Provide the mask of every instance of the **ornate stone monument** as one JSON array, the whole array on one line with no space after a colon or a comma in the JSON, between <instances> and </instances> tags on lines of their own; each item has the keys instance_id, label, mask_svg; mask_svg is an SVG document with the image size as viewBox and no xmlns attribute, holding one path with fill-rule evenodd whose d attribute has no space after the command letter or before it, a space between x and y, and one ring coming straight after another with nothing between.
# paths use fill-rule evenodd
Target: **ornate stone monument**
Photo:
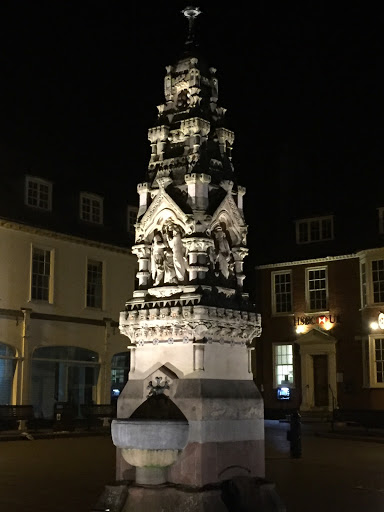
<instances>
[{"instance_id":1,"label":"ornate stone monument","mask_svg":"<svg viewBox=\"0 0 384 512\"><path fill-rule=\"evenodd\" d=\"M138 257L137 287L120 316L120 330L130 340L131 364L129 380L118 401L117 419L112 423L112 437L117 449L117 481L133 480L124 510L160 510L160 493L166 492L164 510L202 510L196 490L206 491L208 484L215 487L239 477L264 477L264 440L263 401L253 380L251 365L252 343L261 333L261 321L243 288L243 261L248 251L246 245L247 227L243 213L244 188L236 183L231 153L235 134L225 126L225 109L219 105L217 72L199 57L194 39L194 21L201 11L190 6L182 11L190 23L184 56L173 65L166 67L164 86L165 102L158 106L158 118L155 126L149 129L148 135L152 150L146 180L137 187L140 200L133 251ZM194 490L195 508L185 508L182 501L173 506L168 494L187 493ZM228 510L215 502L213 510Z\"/></svg>"}]
</instances>

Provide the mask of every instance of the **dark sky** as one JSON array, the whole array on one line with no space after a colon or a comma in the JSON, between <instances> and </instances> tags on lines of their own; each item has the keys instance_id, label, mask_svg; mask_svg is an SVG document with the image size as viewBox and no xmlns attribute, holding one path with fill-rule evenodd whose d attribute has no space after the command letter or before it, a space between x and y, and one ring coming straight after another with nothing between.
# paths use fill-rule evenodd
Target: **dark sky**
<instances>
[{"instance_id":1,"label":"dark sky","mask_svg":"<svg viewBox=\"0 0 384 512\"><path fill-rule=\"evenodd\" d=\"M234 160L240 183L247 185L248 223L258 230L257 210L270 215L281 210L281 198L285 196L309 197L311 204L326 202L324 195L316 196L318 190L326 191L339 201L356 201L355 189L370 194L372 179L378 192L383 173L382 140L383 109L382 92L383 46L381 36L382 16L371 8L362 9L363 2L341 2L344 8L334 6L339 2L231 2L229 7L222 7L224 2L208 2L199 4L204 13L198 19L199 42L210 64L218 69L220 103L228 109L228 127L235 131ZM136 198L136 183L143 180L149 157L148 128L154 124L157 114L156 105L163 101L163 80L166 65L173 63L182 50L188 24L179 11L186 5L182 2L86 1L1 1L0 6L1 83L0 98L0 148L3 153L19 160L20 166L37 171L48 169L72 179L76 175L95 182L105 173L118 187L125 186L132 199Z\"/></svg>"}]
</instances>

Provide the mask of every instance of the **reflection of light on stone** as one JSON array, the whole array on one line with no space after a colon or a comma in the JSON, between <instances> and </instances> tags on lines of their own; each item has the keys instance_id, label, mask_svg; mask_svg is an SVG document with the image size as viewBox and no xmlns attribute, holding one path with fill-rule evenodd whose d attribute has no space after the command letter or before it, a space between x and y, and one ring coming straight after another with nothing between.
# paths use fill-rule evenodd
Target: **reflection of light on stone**
<instances>
[{"instance_id":1,"label":"reflection of light on stone","mask_svg":"<svg viewBox=\"0 0 384 512\"><path fill-rule=\"evenodd\" d=\"M378 323L376 322L371 322L370 324L370 328L373 330L377 330L378 328Z\"/></svg>"},{"instance_id":2,"label":"reflection of light on stone","mask_svg":"<svg viewBox=\"0 0 384 512\"><path fill-rule=\"evenodd\" d=\"M306 327L304 325L300 325L296 327L296 333L300 334L305 332L306 331Z\"/></svg>"}]
</instances>

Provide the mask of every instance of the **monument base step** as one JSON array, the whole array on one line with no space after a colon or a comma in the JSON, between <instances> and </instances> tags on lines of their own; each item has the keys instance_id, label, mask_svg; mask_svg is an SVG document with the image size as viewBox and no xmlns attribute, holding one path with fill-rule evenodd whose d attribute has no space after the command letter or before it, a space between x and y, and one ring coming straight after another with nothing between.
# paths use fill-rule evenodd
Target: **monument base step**
<instances>
[{"instance_id":1,"label":"monument base step","mask_svg":"<svg viewBox=\"0 0 384 512\"><path fill-rule=\"evenodd\" d=\"M113 512L208 512L255 512L286 512L286 509L275 488L275 484L262 478L244 477L236 477L231 479L199 489L167 484L156 486L141 486L133 483L126 485L107 486L92 512L108 511Z\"/></svg>"}]
</instances>

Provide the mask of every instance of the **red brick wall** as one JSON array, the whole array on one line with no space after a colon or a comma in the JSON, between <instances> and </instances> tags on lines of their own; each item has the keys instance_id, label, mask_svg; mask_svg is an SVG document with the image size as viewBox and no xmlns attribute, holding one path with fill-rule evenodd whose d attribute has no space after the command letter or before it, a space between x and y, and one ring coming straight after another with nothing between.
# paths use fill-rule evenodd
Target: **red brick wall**
<instances>
[{"instance_id":1,"label":"red brick wall","mask_svg":"<svg viewBox=\"0 0 384 512\"><path fill-rule=\"evenodd\" d=\"M298 345L294 344L294 361L295 387L292 391L292 400L283 404L276 397L276 391L273 387L272 343L293 343L299 336L295 330L293 317L302 316L307 313L305 291L306 268L327 266L328 270L328 285L329 311L332 316L339 315L340 319L328 333L337 339L336 350L336 358L337 372L343 376L343 382L338 383L338 401L340 408L353 409L376 408L380 406L380 398L376 391L363 388L362 344L360 339L362 328L361 324L359 262L357 258L296 265L289 267L278 267L258 270L258 310L262 316L263 335L256 341L256 356L257 362L255 379L258 386L264 388L263 394L266 409L277 409L283 407L299 407L301 402L300 358ZM284 316L272 316L271 273L280 270L292 270L292 286L293 314Z\"/></svg>"}]
</instances>

